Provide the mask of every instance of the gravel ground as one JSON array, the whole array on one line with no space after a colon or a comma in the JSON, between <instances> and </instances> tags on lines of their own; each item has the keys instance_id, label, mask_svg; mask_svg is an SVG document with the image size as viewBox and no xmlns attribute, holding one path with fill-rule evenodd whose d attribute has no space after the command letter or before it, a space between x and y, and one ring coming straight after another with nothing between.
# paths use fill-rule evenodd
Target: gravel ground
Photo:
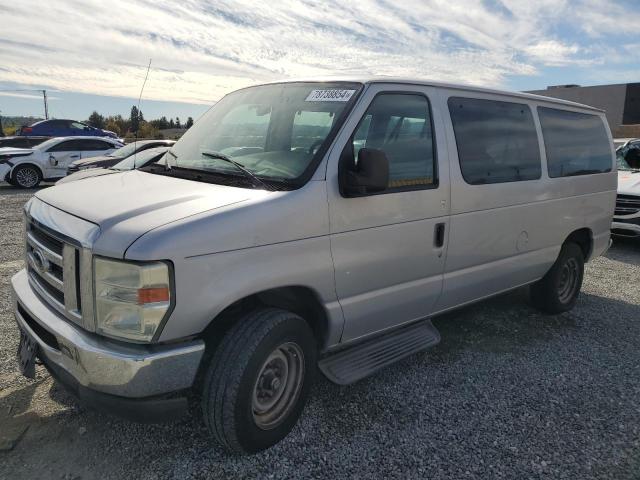
<instances>
[{"instance_id":1,"label":"gravel ground","mask_svg":"<svg viewBox=\"0 0 640 480\"><path fill-rule=\"evenodd\" d=\"M0 449L0 478L249 478L399 478L638 479L640 474L640 242L616 241L609 253L588 265L583 292L574 311L558 316L543 316L526 304L526 291L517 291L435 319L443 339L440 345L349 387L338 387L321 378L299 423L289 437L269 451L250 457L227 456L207 435L196 408L188 417L168 425L139 425L98 414L79 406L39 368L35 382L20 377L14 357L18 337L10 306L9 279L22 265L21 207L31 194L0 186L0 438Z\"/></svg>"}]
</instances>

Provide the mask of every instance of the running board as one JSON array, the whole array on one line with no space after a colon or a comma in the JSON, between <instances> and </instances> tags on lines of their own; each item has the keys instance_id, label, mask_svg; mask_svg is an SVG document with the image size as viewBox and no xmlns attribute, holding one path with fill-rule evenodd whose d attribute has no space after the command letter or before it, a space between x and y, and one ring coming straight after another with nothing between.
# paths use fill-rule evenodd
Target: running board
<instances>
[{"instance_id":1,"label":"running board","mask_svg":"<svg viewBox=\"0 0 640 480\"><path fill-rule=\"evenodd\" d=\"M438 331L432 324L430 320L424 320L377 337L328 355L319 361L319 368L329 380L340 385L348 385L364 378L387 366L415 353L422 351L439 343L440 335Z\"/></svg>"}]
</instances>

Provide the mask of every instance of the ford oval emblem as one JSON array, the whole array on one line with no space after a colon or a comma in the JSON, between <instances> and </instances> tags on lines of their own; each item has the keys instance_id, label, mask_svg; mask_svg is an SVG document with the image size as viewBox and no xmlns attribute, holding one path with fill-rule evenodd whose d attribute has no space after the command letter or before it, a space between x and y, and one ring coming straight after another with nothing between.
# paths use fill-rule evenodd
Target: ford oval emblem
<instances>
[{"instance_id":1,"label":"ford oval emblem","mask_svg":"<svg viewBox=\"0 0 640 480\"><path fill-rule=\"evenodd\" d=\"M50 271L50 264L49 260L45 257L44 253L39 249L33 249L33 256L36 269L41 273L45 273Z\"/></svg>"}]
</instances>

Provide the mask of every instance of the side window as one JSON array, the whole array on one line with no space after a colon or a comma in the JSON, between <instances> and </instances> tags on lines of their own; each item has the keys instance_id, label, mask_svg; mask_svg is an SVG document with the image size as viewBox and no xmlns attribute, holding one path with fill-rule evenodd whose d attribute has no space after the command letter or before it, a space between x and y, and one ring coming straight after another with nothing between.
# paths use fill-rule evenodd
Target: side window
<instances>
[{"instance_id":1,"label":"side window","mask_svg":"<svg viewBox=\"0 0 640 480\"><path fill-rule=\"evenodd\" d=\"M72 120L71 124L71 128L83 130L83 129L87 126L83 124L78 122L73 122Z\"/></svg>"},{"instance_id":2,"label":"side window","mask_svg":"<svg viewBox=\"0 0 640 480\"><path fill-rule=\"evenodd\" d=\"M330 111L311 111L299 110L294 114L291 141L291 150L303 149L309 151L319 146L327 136L332 127L335 115Z\"/></svg>"},{"instance_id":3,"label":"side window","mask_svg":"<svg viewBox=\"0 0 640 480\"><path fill-rule=\"evenodd\" d=\"M388 188L393 189L421 186L433 186L437 184L435 163L434 142L429 100L424 96L417 94L382 94L375 97L359 124L353 136L352 144L356 163L358 152L361 148L379 149L384 151L389 161L390 178Z\"/></svg>"},{"instance_id":4,"label":"side window","mask_svg":"<svg viewBox=\"0 0 640 480\"><path fill-rule=\"evenodd\" d=\"M67 140L69 141L64 141L57 144L53 146L46 151L50 152L62 152L75 151L79 150L78 140Z\"/></svg>"},{"instance_id":5,"label":"side window","mask_svg":"<svg viewBox=\"0 0 640 480\"><path fill-rule=\"evenodd\" d=\"M560 177L609 172L612 168L612 159L610 142L603 121L599 116L544 107L538 107L538 113L543 135L547 159L549 177Z\"/></svg>"},{"instance_id":6,"label":"side window","mask_svg":"<svg viewBox=\"0 0 640 480\"><path fill-rule=\"evenodd\" d=\"M471 98L451 97L447 102L454 130L462 176L468 184L475 185L533 180L541 178L541 161L537 134L531 110L527 105L507 102Z\"/></svg>"},{"instance_id":7,"label":"side window","mask_svg":"<svg viewBox=\"0 0 640 480\"><path fill-rule=\"evenodd\" d=\"M98 140L77 140L80 144L78 150L85 151L101 151L110 149L115 147L109 143Z\"/></svg>"}]
</instances>

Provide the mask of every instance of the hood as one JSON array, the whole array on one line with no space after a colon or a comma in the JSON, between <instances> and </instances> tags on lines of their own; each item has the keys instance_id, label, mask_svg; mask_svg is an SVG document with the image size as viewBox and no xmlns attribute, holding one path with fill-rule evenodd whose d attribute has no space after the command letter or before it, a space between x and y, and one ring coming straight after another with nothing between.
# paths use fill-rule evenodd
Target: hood
<instances>
[{"instance_id":1,"label":"hood","mask_svg":"<svg viewBox=\"0 0 640 480\"><path fill-rule=\"evenodd\" d=\"M76 172L66 176L56 182L55 184L58 185L88 178L111 174L118 173L118 171L101 168L96 168L92 169L87 169Z\"/></svg>"},{"instance_id":2,"label":"hood","mask_svg":"<svg viewBox=\"0 0 640 480\"><path fill-rule=\"evenodd\" d=\"M94 176L78 182L69 182L50 188L41 190L36 193L37 198L61 210L96 224L100 226L101 233L94 247L95 253L114 257L122 257L128 246L139 237L150 230L199 213L217 209L268 194L263 191L218 185L162 176L135 170L108 175Z\"/></svg>"},{"instance_id":3,"label":"hood","mask_svg":"<svg viewBox=\"0 0 640 480\"><path fill-rule=\"evenodd\" d=\"M635 195L640 196L640 172L626 171L618 170L618 194Z\"/></svg>"},{"instance_id":4,"label":"hood","mask_svg":"<svg viewBox=\"0 0 640 480\"><path fill-rule=\"evenodd\" d=\"M34 151L31 149L17 148L11 147L1 147L0 150L0 156L22 156L31 155Z\"/></svg>"},{"instance_id":5,"label":"hood","mask_svg":"<svg viewBox=\"0 0 640 480\"><path fill-rule=\"evenodd\" d=\"M120 157L115 157L103 155L101 156L90 157L85 159L77 160L71 163L71 165L77 166L81 168L85 166L96 164L100 164L102 162L106 162L113 161L114 164L124 159Z\"/></svg>"}]
</instances>

